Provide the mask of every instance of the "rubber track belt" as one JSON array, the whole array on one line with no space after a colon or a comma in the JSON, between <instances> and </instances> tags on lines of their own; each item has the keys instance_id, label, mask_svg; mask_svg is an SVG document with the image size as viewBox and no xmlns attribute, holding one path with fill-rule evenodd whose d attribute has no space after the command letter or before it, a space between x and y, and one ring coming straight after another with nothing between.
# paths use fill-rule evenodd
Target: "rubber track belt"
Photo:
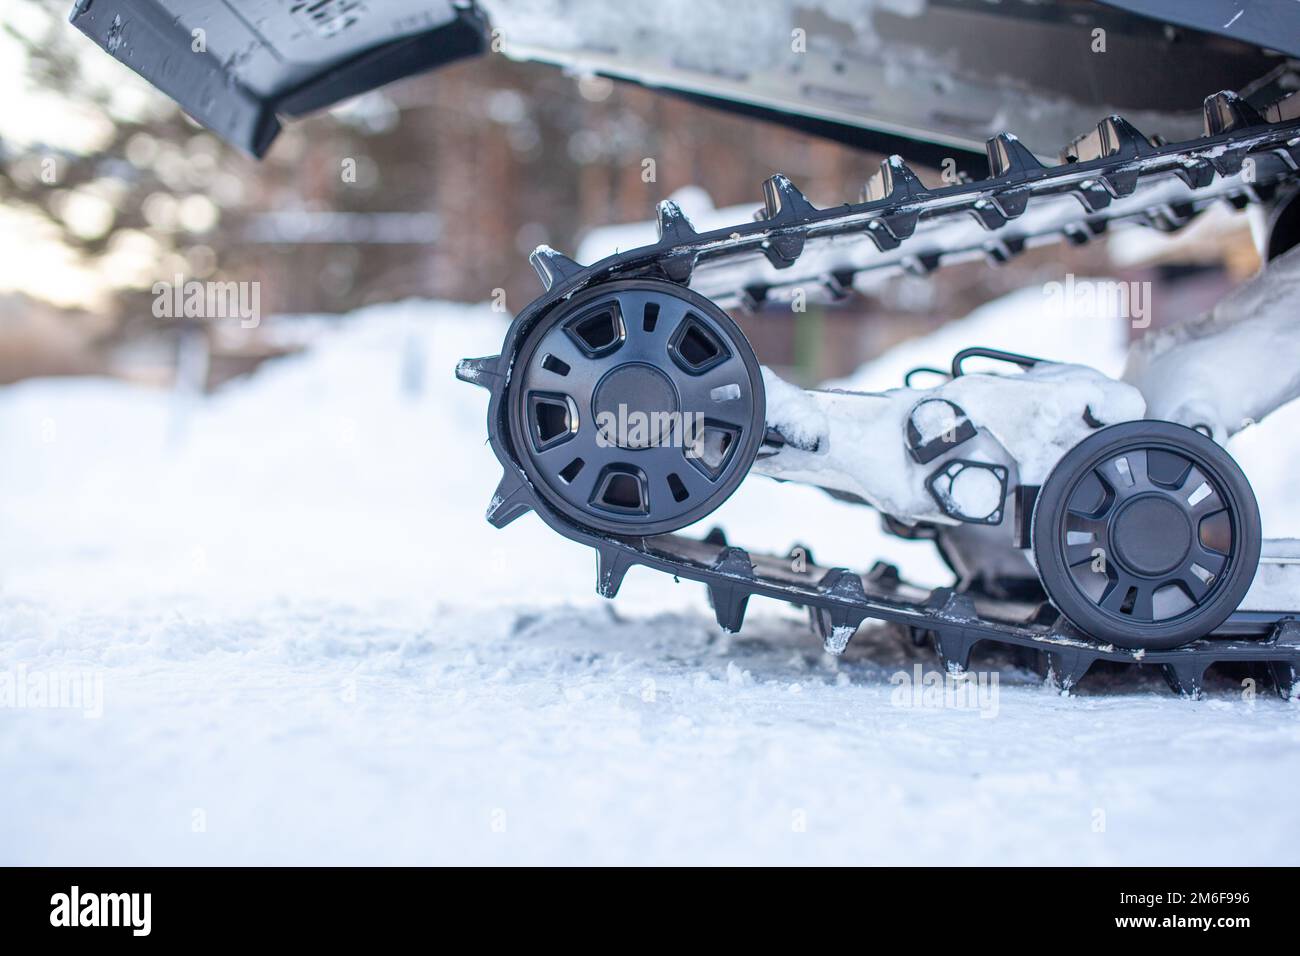
<instances>
[{"instance_id":1,"label":"rubber track belt","mask_svg":"<svg viewBox=\"0 0 1300 956\"><path fill-rule=\"evenodd\" d=\"M1167 229L1177 228L1219 197L1240 206L1266 198L1279 186L1300 180L1300 120L1269 123L1246 102L1226 91L1206 98L1204 138L1184 143L1159 145L1117 116L1109 117L1058 166L1044 166L1013 136L1003 133L988 141L991 178L930 191L896 156L884 163L864 202L818 210L782 175L766 181L761 218L726 229L698 234L672 201L658 204L659 242L583 266L544 246L531 257L547 291L519 312L508 332L502 354L459 362L457 377L489 389L489 441L505 472L486 513L498 528L531 509L564 537L596 549L599 594L613 598L629 568L638 564L706 585L720 627L738 632L751 596L771 598L807 609L813 627L830 648L838 650L865 620L879 620L903 626L918 640L929 639L949 669L966 668L973 646L986 641L1035 651L1062 689L1073 687L1097 660L1160 667L1173 689L1186 696L1198 696L1207 667L1217 663L1257 665L1285 698L1300 690L1300 613L1236 612L1216 634L1169 651L1134 651L1103 645L1078 632L1046 605L1010 615L995 602L987 606L951 589L924 590L904 583L887 564L865 574L731 548L717 532L702 541L678 534L627 538L597 533L560 516L528 482L510 445L506 400L516 350L535 324L576 292L616 278L663 278L700 288L692 277L757 254L790 277L774 285L796 285L818 274L798 267L806 246L826 238L869 237L879 254L826 280L844 289L857 271L880 268L935 268L953 249L917 257L904 249L920 225L951 217L975 217L992 238L980 245L996 259L1027 241L1023 229L1013 240L997 238L1037 200L1069 194L1083 206L1081 224L1061 230L1068 239L1075 228L1098 234L1117 217ZM1171 176L1181 180L1192 199L1172 209L1166 201L1144 203L1145 191ZM714 297L753 301L754 289L711 290Z\"/></svg>"}]
</instances>

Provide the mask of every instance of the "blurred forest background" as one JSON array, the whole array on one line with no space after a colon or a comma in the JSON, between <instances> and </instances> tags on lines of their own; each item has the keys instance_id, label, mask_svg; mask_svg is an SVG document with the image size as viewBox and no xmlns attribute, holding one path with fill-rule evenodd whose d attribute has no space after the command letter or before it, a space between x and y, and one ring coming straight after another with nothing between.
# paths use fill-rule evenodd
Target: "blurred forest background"
<instances>
[{"instance_id":1,"label":"blurred forest background","mask_svg":"<svg viewBox=\"0 0 1300 956\"><path fill-rule=\"evenodd\" d=\"M288 127L264 162L253 161L198 127L159 92L96 48L65 22L71 0L1 0L0 69L9 95L0 119L0 383L49 374L114 374L164 384L173 380L187 343L203 346L202 387L211 387L305 344L285 314L344 314L369 303L414 297L480 302L502 289L508 310L520 309L539 289L526 255L542 241L572 254L589 228L651 218L654 203L691 184L705 190L717 207L760 202L760 182L775 171L786 172L819 205L854 200L882 157L629 86L491 55L408 80ZM1203 308L1256 265L1240 218L1216 224L1213 242L1180 242L1169 251L1117 261L1106 243L1035 250L998 269L976 262L944 270L928 280L899 278L872 295L794 315L785 308L740 318L765 360L805 384L840 375L897 341L956 317L999 294L1073 273L1159 280L1156 327ZM247 330L236 320L196 324L153 317L151 285L176 277L260 282L262 325ZM655 181L643 182L643 159L655 159Z\"/></svg>"}]
</instances>

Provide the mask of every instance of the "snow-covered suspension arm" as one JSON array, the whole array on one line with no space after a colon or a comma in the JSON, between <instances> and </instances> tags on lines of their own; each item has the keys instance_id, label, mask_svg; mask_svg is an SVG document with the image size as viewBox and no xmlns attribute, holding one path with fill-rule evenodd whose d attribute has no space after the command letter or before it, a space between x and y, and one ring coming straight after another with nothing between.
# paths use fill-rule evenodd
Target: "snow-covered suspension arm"
<instances>
[{"instance_id":1,"label":"snow-covered suspension arm","mask_svg":"<svg viewBox=\"0 0 1300 956\"><path fill-rule=\"evenodd\" d=\"M956 524L968 518L989 524L1000 523L1006 494L1017 485L1041 485L1060 457L1098 427L1144 417L1145 402L1137 389L1085 366L1042 362L1020 373L966 373L931 389L900 388L877 393L799 389L764 368L768 425L783 441L758 458L753 470L773 477L810 484L860 498L879 511L906 523ZM976 464L951 472L957 462Z\"/></svg>"},{"instance_id":2,"label":"snow-covered suspension arm","mask_svg":"<svg viewBox=\"0 0 1300 956\"><path fill-rule=\"evenodd\" d=\"M959 523L950 513L954 502L933 486L932 476L953 458L1005 466L1010 486L1041 484L1062 455L1099 426L1147 417L1208 430L1218 443L1300 396L1300 247L1271 262L1260 274L1225 296L1210 312L1189 322L1146 336L1132 347L1122 382L1083 366L1042 362L1019 374L965 374L928 390L901 388L878 393L801 390L764 368L768 426L784 441L759 458L753 470L774 477L807 483L860 498L881 512L905 522ZM943 487L965 500L966 514L985 510L980 498L996 491L986 474L976 470ZM938 453L920 462L910 446L909 429L923 444L938 440ZM965 420L971 442L957 441Z\"/></svg>"},{"instance_id":3,"label":"snow-covered suspension arm","mask_svg":"<svg viewBox=\"0 0 1300 956\"><path fill-rule=\"evenodd\" d=\"M1149 416L1208 430L1219 443L1300 395L1300 261L1300 246L1269 263L1259 274L1224 297L1212 310L1200 317L1144 337L1131 348L1123 379L1138 388L1146 398Z\"/></svg>"}]
</instances>

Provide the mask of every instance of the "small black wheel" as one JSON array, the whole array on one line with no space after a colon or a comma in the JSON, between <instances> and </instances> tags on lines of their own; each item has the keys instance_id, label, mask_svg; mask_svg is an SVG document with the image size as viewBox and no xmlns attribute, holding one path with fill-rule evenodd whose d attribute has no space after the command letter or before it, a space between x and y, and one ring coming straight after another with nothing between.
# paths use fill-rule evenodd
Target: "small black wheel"
<instances>
[{"instance_id":1,"label":"small black wheel","mask_svg":"<svg viewBox=\"0 0 1300 956\"><path fill-rule=\"evenodd\" d=\"M644 536L677 530L705 517L725 501L749 472L765 433L764 389L758 360L738 326L715 304L683 287L657 280L622 280L600 286L556 307L526 337L513 370L508 414L512 441L526 474L548 504L579 524L609 533Z\"/></svg>"},{"instance_id":2,"label":"small black wheel","mask_svg":"<svg viewBox=\"0 0 1300 956\"><path fill-rule=\"evenodd\" d=\"M1164 421L1133 421L1104 428L1079 443L1060 460L1040 490L1033 516L1033 549L1041 582L1053 604L1079 629L1095 638L1127 648L1168 649L1207 635L1220 626L1238 606L1252 583L1262 546L1258 506L1248 481L1227 451L1195 430Z\"/></svg>"}]
</instances>

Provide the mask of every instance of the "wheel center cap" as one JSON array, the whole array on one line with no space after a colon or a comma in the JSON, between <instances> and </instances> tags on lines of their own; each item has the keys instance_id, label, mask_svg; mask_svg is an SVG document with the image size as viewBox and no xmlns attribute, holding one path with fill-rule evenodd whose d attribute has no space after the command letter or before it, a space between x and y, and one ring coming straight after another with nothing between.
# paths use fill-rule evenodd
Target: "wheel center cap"
<instances>
[{"instance_id":1,"label":"wheel center cap","mask_svg":"<svg viewBox=\"0 0 1300 956\"><path fill-rule=\"evenodd\" d=\"M599 382L593 394L593 411L596 423L603 437L622 448L637 449L664 445L671 439L678 403L676 390L668 377L653 366L640 363L628 363L611 370Z\"/></svg>"},{"instance_id":2,"label":"wheel center cap","mask_svg":"<svg viewBox=\"0 0 1300 956\"><path fill-rule=\"evenodd\" d=\"M1111 533L1112 546L1121 562L1137 573L1148 576L1155 576L1169 572L1180 565L1190 549L1193 539L1192 526L1183 510L1166 496L1150 495L1137 498L1124 506L1114 522Z\"/></svg>"}]
</instances>

